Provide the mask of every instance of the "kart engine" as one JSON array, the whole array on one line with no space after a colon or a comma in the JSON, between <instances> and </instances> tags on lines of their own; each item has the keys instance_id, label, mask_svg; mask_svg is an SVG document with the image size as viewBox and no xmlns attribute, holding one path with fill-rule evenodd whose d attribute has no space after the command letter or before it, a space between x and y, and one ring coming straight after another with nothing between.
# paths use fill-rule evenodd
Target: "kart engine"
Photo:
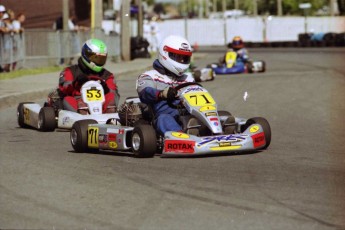
<instances>
[{"instance_id":1,"label":"kart engine","mask_svg":"<svg viewBox=\"0 0 345 230\"><path fill-rule=\"evenodd\" d=\"M53 89L48 95L47 102L44 104L47 104L47 106L50 106L57 110L63 108L62 101L62 96L59 90L60 89Z\"/></svg>"},{"instance_id":2,"label":"kart engine","mask_svg":"<svg viewBox=\"0 0 345 230\"><path fill-rule=\"evenodd\" d=\"M139 120L142 116L141 109L139 105L135 103L131 102L125 102L119 107L118 112L120 120L121 125L128 126L134 126L134 123Z\"/></svg>"}]
</instances>

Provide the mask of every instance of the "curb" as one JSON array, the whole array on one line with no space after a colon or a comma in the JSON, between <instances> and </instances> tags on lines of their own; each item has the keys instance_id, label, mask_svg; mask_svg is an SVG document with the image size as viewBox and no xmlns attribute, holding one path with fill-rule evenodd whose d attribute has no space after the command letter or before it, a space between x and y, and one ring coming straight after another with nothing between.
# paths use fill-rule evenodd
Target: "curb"
<instances>
[{"instance_id":1,"label":"curb","mask_svg":"<svg viewBox=\"0 0 345 230\"><path fill-rule=\"evenodd\" d=\"M21 93L11 94L4 96L0 97L0 110L1 110L7 107L11 107L21 102L28 102L33 101L48 95L48 93L53 89L51 88L47 89L44 89L35 91L25 92Z\"/></svg>"},{"instance_id":2,"label":"curb","mask_svg":"<svg viewBox=\"0 0 345 230\"><path fill-rule=\"evenodd\" d=\"M54 86L50 86L52 87L41 89L35 90L19 93L11 93L7 95L3 96L0 96L0 110L1 110L7 107L18 106L16 105L22 102L28 102L37 100L46 97L53 88L54 90ZM115 78L117 81L120 80L124 79L125 76L130 75L136 75L135 78L137 78L141 72L147 71L148 70L152 68L152 64L155 59L151 59L150 63L146 65L146 64L142 65L145 67L137 68L136 69L136 65L135 60L133 64L133 69L119 72L114 71ZM206 54L198 53L195 58L195 59L199 59L205 57ZM140 61L139 59L136 60Z\"/></svg>"},{"instance_id":3,"label":"curb","mask_svg":"<svg viewBox=\"0 0 345 230\"><path fill-rule=\"evenodd\" d=\"M11 107L18 104L22 102L28 102L37 100L41 98L47 97L47 95L54 89L54 85L52 87L36 90L26 92L9 94L4 96L0 96L0 110L1 110L7 107ZM133 69L133 70L116 73L116 77L115 75L116 80L124 79L125 75L136 74L144 71L151 67L151 65L148 66L140 69Z\"/></svg>"}]
</instances>

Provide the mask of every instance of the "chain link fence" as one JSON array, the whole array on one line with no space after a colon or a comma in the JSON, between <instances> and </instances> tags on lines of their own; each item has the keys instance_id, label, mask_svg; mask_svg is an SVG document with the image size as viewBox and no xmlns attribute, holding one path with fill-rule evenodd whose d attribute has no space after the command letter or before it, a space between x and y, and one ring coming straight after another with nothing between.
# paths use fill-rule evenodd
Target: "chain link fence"
<instances>
[{"instance_id":1,"label":"chain link fence","mask_svg":"<svg viewBox=\"0 0 345 230\"><path fill-rule=\"evenodd\" d=\"M70 64L71 61L79 57L80 55L81 48L84 42L92 37L103 40L108 46L108 58L115 60L120 56L120 37L114 34L106 35L100 31L77 31L79 32L72 31L32 29L19 34L0 34L0 65L4 68L9 66L10 70L24 68L33 68L66 64Z\"/></svg>"}]
</instances>

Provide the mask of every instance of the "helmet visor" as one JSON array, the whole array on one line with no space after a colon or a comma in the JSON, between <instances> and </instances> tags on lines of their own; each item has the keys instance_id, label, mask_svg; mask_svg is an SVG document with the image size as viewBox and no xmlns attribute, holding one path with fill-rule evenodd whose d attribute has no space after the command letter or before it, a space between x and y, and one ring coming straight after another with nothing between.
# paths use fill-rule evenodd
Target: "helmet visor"
<instances>
[{"instance_id":1,"label":"helmet visor","mask_svg":"<svg viewBox=\"0 0 345 230\"><path fill-rule=\"evenodd\" d=\"M97 54L92 52L87 54L87 57L90 61L91 62L95 63L97 66L102 66L106 63L107 57L107 55L105 54Z\"/></svg>"},{"instance_id":2,"label":"helmet visor","mask_svg":"<svg viewBox=\"0 0 345 230\"><path fill-rule=\"evenodd\" d=\"M173 60L179 63L184 64L189 64L191 59L191 56L180 54L173 53L169 52L169 57Z\"/></svg>"},{"instance_id":3,"label":"helmet visor","mask_svg":"<svg viewBox=\"0 0 345 230\"><path fill-rule=\"evenodd\" d=\"M175 61L182 64L189 64L191 59L192 53L189 49L183 50L179 49L179 50L166 46L164 48L164 51L168 52L169 58L170 58Z\"/></svg>"}]
</instances>

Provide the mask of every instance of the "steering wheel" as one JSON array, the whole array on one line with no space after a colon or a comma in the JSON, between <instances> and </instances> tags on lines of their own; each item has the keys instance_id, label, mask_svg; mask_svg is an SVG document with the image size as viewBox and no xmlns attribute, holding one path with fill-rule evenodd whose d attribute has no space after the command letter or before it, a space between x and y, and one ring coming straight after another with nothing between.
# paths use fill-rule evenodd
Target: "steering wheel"
<instances>
[{"instance_id":1,"label":"steering wheel","mask_svg":"<svg viewBox=\"0 0 345 230\"><path fill-rule=\"evenodd\" d=\"M82 85L87 82L92 80L95 81L99 81L99 82L103 88L104 92L104 94L108 94L106 93L109 92L109 89L104 79L100 78L102 77L91 75L93 76L88 76L83 79L81 80L83 81L78 81L78 80L77 78L74 82L74 86L77 82L78 83Z\"/></svg>"},{"instance_id":2,"label":"steering wheel","mask_svg":"<svg viewBox=\"0 0 345 230\"><path fill-rule=\"evenodd\" d=\"M181 89L182 88L192 85L194 85L203 86L201 84L194 82L185 82L187 83L183 83L175 87L175 88L177 91Z\"/></svg>"},{"instance_id":3,"label":"steering wheel","mask_svg":"<svg viewBox=\"0 0 345 230\"><path fill-rule=\"evenodd\" d=\"M192 85L197 85L202 87L202 85L198 83L194 82L185 82L187 83L183 83L175 87L176 92L177 91L181 89L182 88ZM171 108L177 109L181 109L181 105L177 105L173 104L173 101L168 100L167 103Z\"/></svg>"}]
</instances>

